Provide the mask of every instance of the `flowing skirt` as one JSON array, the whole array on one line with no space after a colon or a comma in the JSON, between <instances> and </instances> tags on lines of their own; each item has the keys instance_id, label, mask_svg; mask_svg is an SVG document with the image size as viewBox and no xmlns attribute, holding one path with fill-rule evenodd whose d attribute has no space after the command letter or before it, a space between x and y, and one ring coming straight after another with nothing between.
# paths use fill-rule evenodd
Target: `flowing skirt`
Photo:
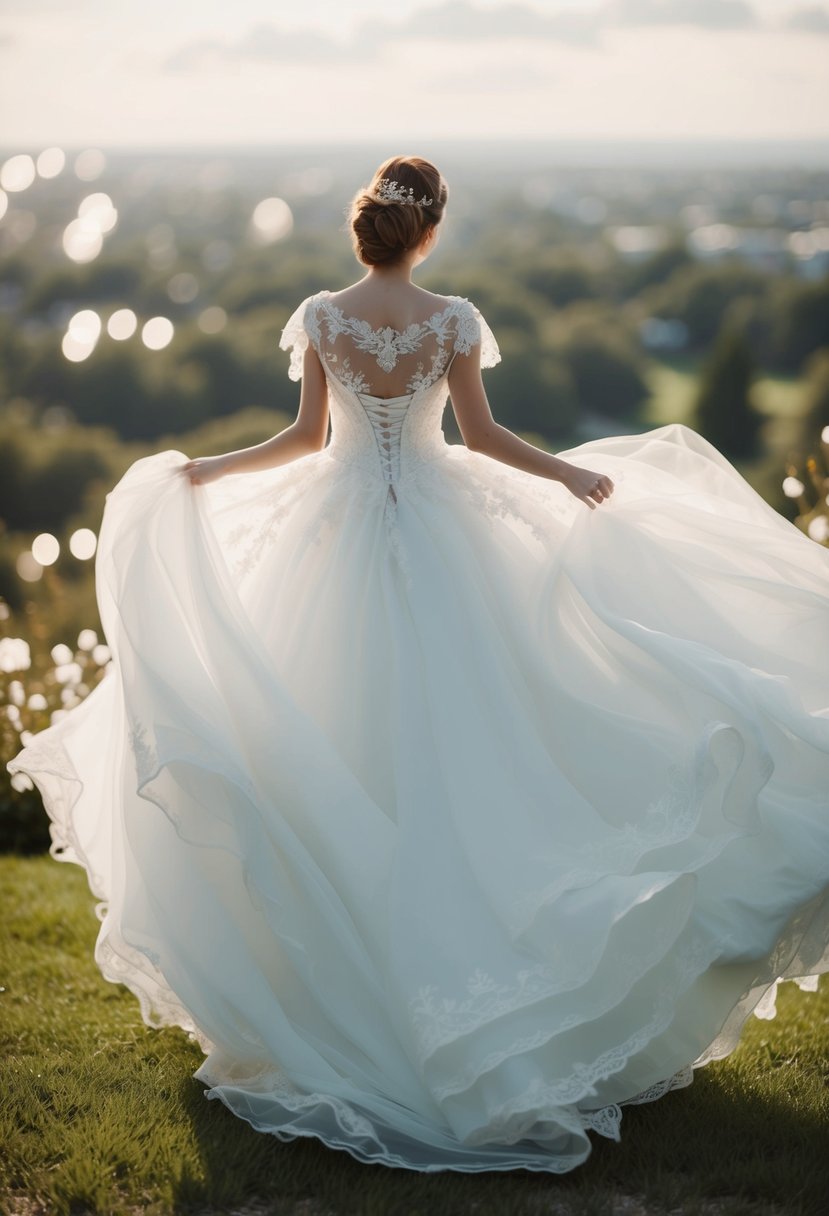
<instances>
[{"instance_id":1,"label":"flowing skirt","mask_svg":"<svg viewBox=\"0 0 829 1216\"><path fill-rule=\"evenodd\" d=\"M589 1130L619 1140L622 1104L653 1099L692 1080L693 1070L734 1050L748 1014L773 1015L776 982L790 977L811 988L829 967L829 554L770 508L708 442L677 423L647 433L591 441L560 455L613 477L615 494L592 512L560 486L452 444L400 486L395 506L327 448L282 467L193 488L178 469L187 457L172 450L137 461L107 498L96 564L98 603L113 663L83 704L39 735L8 765L36 781L50 817L54 857L85 866L101 920L95 955L104 977L130 987L149 1026L180 1025L196 1038L207 1057L194 1075L238 1116L284 1140L311 1135L362 1160L419 1170L572 1170L590 1155Z\"/></svg>"}]
</instances>

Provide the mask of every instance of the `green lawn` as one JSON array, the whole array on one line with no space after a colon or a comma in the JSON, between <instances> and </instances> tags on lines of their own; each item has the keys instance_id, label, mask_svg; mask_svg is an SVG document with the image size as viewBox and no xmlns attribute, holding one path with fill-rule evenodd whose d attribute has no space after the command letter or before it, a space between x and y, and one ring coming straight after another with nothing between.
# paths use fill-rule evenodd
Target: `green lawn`
<instances>
[{"instance_id":1,"label":"green lawn","mask_svg":"<svg viewBox=\"0 0 829 1216\"><path fill-rule=\"evenodd\" d=\"M588 1163L565 1176L528 1174L428 1175L359 1163L310 1139L286 1144L253 1130L218 1103L205 1100L203 1086L191 1077L203 1056L182 1030L145 1028L131 992L103 980L91 956L98 923L82 870L38 856L0 858L0 935L2 1074L0 1078L0 1212L17 1216L71 1213L230 1213L320 1216L361 1213L371 1216L536 1216L643 1216L668 1212L689 1216L817 1216L825 1211L829 1108L829 980L813 995L783 984L775 1022L751 1020L734 1055L698 1071L693 1084L652 1104L624 1110L621 1144L596 1137Z\"/></svg>"}]
</instances>

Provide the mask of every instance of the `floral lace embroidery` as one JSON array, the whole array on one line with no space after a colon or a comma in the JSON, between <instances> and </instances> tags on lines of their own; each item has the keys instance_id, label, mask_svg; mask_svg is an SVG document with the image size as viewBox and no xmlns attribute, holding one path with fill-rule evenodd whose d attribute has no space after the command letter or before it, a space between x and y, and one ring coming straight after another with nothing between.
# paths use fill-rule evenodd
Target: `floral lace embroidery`
<instances>
[{"instance_id":1,"label":"floral lace embroidery","mask_svg":"<svg viewBox=\"0 0 829 1216\"><path fill-rule=\"evenodd\" d=\"M131 744L136 762L136 766L139 782L145 779L145 774L151 773L157 767L157 756L148 730L142 723L136 722L130 733Z\"/></svg>"},{"instance_id":2,"label":"floral lace embroidery","mask_svg":"<svg viewBox=\"0 0 829 1216\"><path fill-rule=\"evenodd\" d=\"M449 359L450 350L441 339L437 352L431 358L431 367L429 372L424 372L422 360L418 362L416 371L408 382L407 387L411 392L421 391L439 379L445 370Z\"/></svg>"},{"instance_id":3,"label":"floral lace embroidery","mask_svg":"<svg viewBox=\"0 0 829 1216\"><path fill-rule=\"evenodd\" d=\"M322 335L320 314L324 312L327 335L332 342L341 333L350 334L359 348L375 353L379 364L386 372L393 369L400 354L415 352L427 333L434 333L443 347L454 334L453 350L466 355L479 342L481 367L492 367L500 361L500 352L494 334L476 306L465 297L451 296L448 304L425 321L413 324L401 332L387 327L375 330L365 321L347 316L335 305L328 302L329 291L321 291L305 299L292 314L283 329L279 344L280 348L292 352L288 376L293 380L301 379L304 354L310 342L319 354ZM443 375L444 367L435 376Z\"/></svg>"},{"instance_id":4,"label":"floral lace embroidery","mask_svg":"<svg viewBox=\"0 0 829 1216\"><path fill-rule=\"evenodd\" d=\"M352 370L349 356L339 362L336 352L326 352L325 357L331 367L332 372L346 388L354 392L369 392L368 382L362 372Z\"/></svg>"},{"instance_id":5,"label":"floral lace embroidery","mask_svg":"<svg viewBox=\"0 0 829 1216\"><path fill-rule=\"evenodd\" d=\"M549 1084L537 1079L545 1100L559 1104L574 1103L596 1092L595 1083L621 1070L628 1061L669 1025L675 1013L677 994L683 992L718 956L720 945L699 933L665 956L666 978L653 1002L651 1017L626 1039L601 1053L590 1065L576 1061L567 1077ZM486 984L487 1009L475 995L464 1001L436 1000L432 989L421 990L412 1006L413 1025L419 1029L418 1042L419 1061L422 1067L437 1048L473 1031L493 1018L510 1012L546 995L541 976L548 964L543 964L519 974L533 977L532 983L524 979L521 991L526 999L516 1002L515 990L507 993L497 1002L489 998L501 986ZM431 1089L437 1102L466 1090L481 1076L512 1056L541 1046L555 1036L584 1023L589 1017L588 1011L580 1010L513 1041L482 1059L476 1058ZM523 1094L514 1102L517 1110L527 1095ZM621 965L629 967L633 960L620 958ZM509 1103L498 1114L509 1114Z\"/></svg>"},{"instance_id":6,"label":"floral lace embroidery","mask_svg":"<svg viewBox=\"0 0 829 1216\"><path fill-rule=\"evenodd\" d=\"M339 334L348 334L358 349L374 354L381 369L387 373L393 370L401 354L410 354L418 349L427 333L434 333L442 345L447 339L451 317L458 311L459 297L455 297L443 308L424 321L411 323L404 331L398 331L389 326L374 328L365 320L345 315L339 307L328 301L322 296L320 301L325 317L328 340L333 343Z\"/></svg>"}]
</instances>

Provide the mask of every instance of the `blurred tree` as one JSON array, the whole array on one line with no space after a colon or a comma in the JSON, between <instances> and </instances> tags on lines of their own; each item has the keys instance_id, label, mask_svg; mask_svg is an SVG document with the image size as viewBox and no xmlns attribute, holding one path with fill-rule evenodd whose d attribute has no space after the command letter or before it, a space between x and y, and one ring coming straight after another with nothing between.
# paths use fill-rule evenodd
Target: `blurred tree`
<instances>
[{"instance_id":1,"label":"blurred tree","mask_svg":"<svg viewBox=\"0 0 829 1216\"><path fill-rule=\"evenodd\" d=\"M559 439L572 435L578 416L578 401L573 381L566 367L553 356L529 357L529 343L524 335L502 330L500 343L503 360L493 368L484 370L484 384L495 420L513 430L535 432L547 439Z\"/></svg>"},{"instance_id":2,"label":"blurred tree","mask_svg":"<svg viewBox=\"0 0 829 1216\"><path fill-rule=\"evenodd\" d=\"M748 344L742 330L736 322L732 321L722 328L710 357L703 369L694 409L695 428L730 460L751 458L757 454L763 419L751 396L754 367Z\"/></svg>"},{"instance_id":3,"label":"blurred tree","mask_svg":"<svg viewBox=\"0 0 829 1216\"><path fill-rule=\"evenodd\" d=\"M622 419L636 419L650 392L644 374L644 362L636 339L618 312L603 304L583 302L555 315L544 332L549 333L553 352L574 386L579 407L604 417Z\"/></svg>"},{"instance_id":4,"label":"blurred tree","mask_svg":"<svg viewBox=\"0 0 829 1216\"><path fill-rule=\"evenodd\" d=\"M763 297L767 289L767 276L738 261L727 261L714 266L694 264L681 266L663 285L648 289L643 301L654 316L683 321L688 329L690 348L699 350L707 347L717 338L727 311L734 301L742 297Z\"/></svg>"},{"instance_id":5,"label":"blurred tree","mask_svg":"<svg viewBox=\"0 0 829 1216\"><path fill-rule=\"evenodd\" d=\"M527 264L526 268L516 267L516 274L547 303L557 307L562 307L578 300L594 298L600 293L594 272L581 258L565 250L553 249L536 253L535 259Z\"/></svg>"},{"instance_id":6,"label":"blurred tree","mask_svg":"<svg viewBox=\"0 0 829 1216\"><path fill-rule=\"evenodd\" d=\"M775 364L782 370L796 373L801 370L805 360L821 347L829 346L829 274L818 283L805 284L786 280L773 288L771 315L771 348L769 353Z\"/></svg>"},{"instance_id":7,"label":"blurred tree","mask_svg":"<svg viewBox=\"0 0 829 1216\"><path fill-rule=\"evenodd\" d=\"M627 298L635 296L646 289L666 282L679 271L694 264L692 256L688 250L684 239L676 238L663 248L640 262L622 263L617 275L622 295Z\"/></svg>"},{"instance_id":8,"label":"blurred tree","mask_svg":"<svg viewBox=\"0 0 829 1216\"><path fill-rule=\"evenodd\" d=\"M821 434L823 428L829 426L829 345L814 352L808 361L805 368L806 382L805 392L806 410L803 418L802 433L802 444L805 451L810 451Z\"/></svg>"},{"instance_id":9,"label":"blurred tree","mask_svg":"<svg viewBox=\"0 0 829 1216\"><path fill-rule=\"evenodd\" d=\"M36 313L45 313L60 305L83 307L102 302L117 301L126 304L132 302L141 285L144 272L140 261L102 257L86 265L55 270L50 266L30 283L25 302L26 310Z\"/></svg>"},{"instance_id":10,"label":"blurred tree","mask_svg":"<svg viewBox=\"0 0 829 1216\"><path fill-rule=\"evenodd\" d=\"M108 433L84 428L70 428L51 434L4 422L0 427L0 518L10 530L57 530L63 521L81 508L90 483L98 480L109 482L113 477L112 438Z\"/></svg>"}]
</instances>

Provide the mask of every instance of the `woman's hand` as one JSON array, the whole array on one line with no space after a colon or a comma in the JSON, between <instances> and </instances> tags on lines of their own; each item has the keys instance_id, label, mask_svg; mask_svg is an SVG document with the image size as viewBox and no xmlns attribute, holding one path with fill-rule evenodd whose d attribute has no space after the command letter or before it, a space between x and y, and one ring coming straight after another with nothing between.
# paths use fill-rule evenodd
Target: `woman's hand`
<instances>
[{"instance_id":1,"label":"woman's hand","mask_svg":"<svg viewBox=\"0 0 829 1216\"><path fill-rule=\"evenodd\" d=\"M592 511L596 505L609 498L614 488L614 484L609 477L571 464L561 475L560 480L572 494L588 505Z\"/></svg>"},{"instance_id":2,"label":"woman's hand","mask_svg":"<svg viewBox=\"0 0 829 1216\"><path fill-rule=\"evenodd\" d=\"M226 474L229 470L226 456L214 456L212 457L196 458L179 467L179 471L189 479L192 485L200 485L216 480Z\"/></svg>"}]
</instances>

